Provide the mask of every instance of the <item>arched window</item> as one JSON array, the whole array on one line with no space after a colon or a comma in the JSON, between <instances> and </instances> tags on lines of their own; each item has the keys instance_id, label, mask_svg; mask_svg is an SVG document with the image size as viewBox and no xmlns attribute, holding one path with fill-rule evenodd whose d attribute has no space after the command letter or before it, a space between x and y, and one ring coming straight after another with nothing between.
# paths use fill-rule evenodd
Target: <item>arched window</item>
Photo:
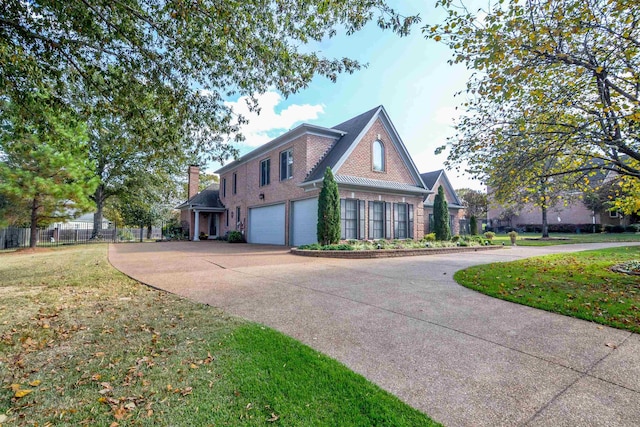
<instances>
[{"instance_id":1,"label":"arched window","mask_svg":"<svg viewBox=\"0 0 640 427\"><path fill-rule=\"evenodd\" d=\"M384 146L382 142L376 139L373 144L373 153L372 160L373 158L372 165L374 171L385 171L385 157Z\"/></svg>"}]
</instances>

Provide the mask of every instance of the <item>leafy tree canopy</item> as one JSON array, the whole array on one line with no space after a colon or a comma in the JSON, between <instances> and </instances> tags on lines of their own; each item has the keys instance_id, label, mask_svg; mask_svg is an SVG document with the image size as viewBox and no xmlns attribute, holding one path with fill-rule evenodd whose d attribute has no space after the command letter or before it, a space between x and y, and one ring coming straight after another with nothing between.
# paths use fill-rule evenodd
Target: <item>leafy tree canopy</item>
<instances>
[{"instance_id":1,"label":"leafy tree canopy","mask_svg":"<svg viewBox=\"0 0 640 427\"><path fill-rule=\"evenodd\" d=\"M233 143L243 139L239 129L247 120L234 114L224 101L234 95L250 95L250 109L260 111L253 95L274 89L286 96L303 88L317 75L335 80L339 73L356 71L362 65L348 58L327 58L307 47L307 43L334 36L340 28L351 34L376 18L380 27L404 35L419 18L401 16L381 0L352 0L337 2L318 0L299 2L282 1L155 0L97 1L7 0L0 3L0 98L19 104L26 94L36 91L47 92L60 103L75 111L86 124L91 159L100 182L92 197L97 206L93 229L99 230L102 208L108 199L137 191L132 187L146 171L172 167L180 169L189 162L204 163L205 159L222 161L239 154Z\"/></svg>"},{"instance_id":2,"label":"leafy tree canopy","mask_svg":"<svg viewBox=\"0 0 640 427\"><path fill-rule=\"evenodd\" d=\"M465 208L467 216L474 216L477 218L486 218L488 209L487 196L486 192L465 188L455 190Z\"/></svg>"},{"instance_id":3,"label":"leafy tree canopy","mask_svg":"<svg viewBox=\"0 0 640 427\"><path fill-rule=\"evenodd\" d=\"M380 0L354 0L339 2L316 0L301 2L280 1L150 0L110 1L6 0L0 7L0 96L10 96L39 87L49 87L55 96L75 105L84 113L99 112L117 116L119 125L127 124L128 131L157 133L161 138L152 140L156 147L172 148L179 135L186 135L199 154L206 148L208 157L220 160L236 154L234 146L223 143L223 135L236 134L236 123L243 123L243 118L235 118L223 100L235 94L253 95L274 88L286 95L304 88L316 74L334 80L339 73L356 71L361 65L347 58L326 58L303 47L306 43L333 36L341 26L348 33L355 32L377 16L378 25L404 36L418 17L402 17ZM146 114L144 107L152 100L159 114ZM91 93L90 99L82 99L81 93Z\"/></svg>"},{"instance_id":4,"label":"leafy tree canopy","mask_svg":"<svg viewBox=\"0 0 640 427\"><path fill-rule=\"evenodd\" d=\"M449 13L443 24L423 27L426 37L446 43L453 51L452 63L460 63L475 71L467 85L464 115L456 125L458 136L448 142L451 149L447 164L459 165L466 161L472 174L486 181L497 168L516 177L528 173L527 166L555 162L548 176L571 174L575 184L588 185L591 176L600 170L614 171L637 188L640 177L640 16L640 4L634 0L535 0L494 3L491 9L473 12L451 0L440 0L436 3Z\"/></svg>"}]
</instances>

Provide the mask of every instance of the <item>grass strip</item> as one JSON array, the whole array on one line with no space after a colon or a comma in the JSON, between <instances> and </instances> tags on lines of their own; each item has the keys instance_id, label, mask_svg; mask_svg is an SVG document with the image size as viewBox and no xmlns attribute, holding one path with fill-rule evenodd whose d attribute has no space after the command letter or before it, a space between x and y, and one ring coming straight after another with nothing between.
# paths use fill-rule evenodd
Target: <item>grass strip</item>
<instances>
[{"instance_id":1,"label":"grass strip","mask_svg":"<svg viewBox=\"0 0 640 427\"><path fill-rule=\"evenodd\" d=\"M547 246L571 244L590 243L625 242L636 242L640 241L640 233L597 233L593 234L585 233L580 234L574 233L550 233L551 240L543 240L540 233L520 233L517 239L517 246ZM511 245L510 237L506 234L497 234L493 240L493 245L498 244Z\"/></svg>"},{"instance_id":2,"label":"grass strip","mask_svg":"<svg viewBox=\"0 0 640 427\"><path fill-rule=\"evenodd\" d=\"M220 310L148 288L128 278L111 267L106 260L107 245L93 245L79 247L0 255L0 400L0 424L6 425L203 426L211 425L364 426L420 426L438 425L426 416L337 362L271 329L228 316Z\"/></svg>"},{"instance_id":3,"label":"grass strip","mask_svg":"<svg viewBox=\"0 0 640 427\"><path fill-rule=\"evenodd\" d=\"M592 321L605 325L640 333L640 277L611 271L612 266L627 261L640 259L640 247L633 246L538 257L517 261L476 266L457 272L453 278L462 285L488 295L505 300L565 315Z\"/></svg>"}]
</instances>

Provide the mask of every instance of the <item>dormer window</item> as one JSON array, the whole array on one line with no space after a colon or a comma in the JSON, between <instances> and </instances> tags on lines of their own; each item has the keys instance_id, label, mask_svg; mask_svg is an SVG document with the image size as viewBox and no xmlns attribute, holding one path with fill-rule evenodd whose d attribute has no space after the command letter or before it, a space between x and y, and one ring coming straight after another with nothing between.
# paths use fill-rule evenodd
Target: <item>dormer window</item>
<instances>
[{"instance_id":1,"label":"dormer window","mask_svg":"<svg viewBox=\"0 0 640 427\"><path fill-rule=\"evenodd\" d=\"M385 157L384 146L382 142L378 140L373 142L372 151L372 165L373 171L377 171L381 172L385 170Z\"/></svg>"}]
</instances>

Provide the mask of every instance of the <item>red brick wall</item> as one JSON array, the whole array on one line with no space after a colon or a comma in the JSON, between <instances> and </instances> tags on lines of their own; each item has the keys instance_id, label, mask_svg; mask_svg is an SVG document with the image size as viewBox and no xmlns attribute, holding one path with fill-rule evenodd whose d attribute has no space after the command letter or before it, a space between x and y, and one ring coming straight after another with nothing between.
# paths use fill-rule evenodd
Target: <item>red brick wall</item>
<instances>
[{"instance_id":1,"label":"red brick wall","mask_svg":"<svg viewBox=\"0 0 640 427\"><path fill-rule=\"evenodd\" d=\"M227 231L236 229L237 218L235 218L236 206L241 208L241 220L246 231L249 208L285 203L285 242L289 242L289 232L290 202L319 196L319 188L311 191L306 191L297 185L303 182L312 168L322 159L335 140L330 138L307 134L221 175L220 180L220 198L229 211L229 227L226 226L224 213L221 218L219 235L224 235ZM377 122L338 172L342 174L364 176L369 178L392 181L397 181L414 184L410 174L381 124ZM379 132L385 145L386 153L386 172L373 172L371 168L371 143L376 139ZM421 239L424 231L422 197L405 197L405 201L414 205L414 238ZM293 148L293 178L280 182L280 153L290 148ZM260 187L260 162L268 158L271 162L271 181L269 185ZM354 197L363 200L378 200L378 193L355 192ZM379 195L384 202L402 202L402 196ZM365 155L363 172L361 173L347 165L362 162ZM237 195L232 192L234 171L237 175ZM341 197L351 197L352 191L341 191ZM222 182L226 179L226 198L223 194ZM259 199L261 194L265 195L263 199ZM353 158L360 159L352 162Z\"/></svg>"},{"instance_id":2,"label":"red brick wall","mask_svg":"<svg viewBox=\"0 0 640 427\"><path fill-rule=\"evenodd\" d=\"M356 176L379 180L399 182L415 185L415 182L397 150L393 144L391 139L379 118L371 127L355 148L349 157L339 169L334 173L342 175ZM385 170L381 172L373 170L372 159L372 144L378 139L384 144L385 152Z\"/></svg>"},{"instance_id":3,"label":"red brick wall","mask_svg":"<svg viewBox=\"0 0 640 427\"><path fill-rule=\"evenodd\" d=\"M199 167L196 165L190 165L188 169L188 199L189 199L196 195L199 191Z\"/></svg>"},{"instance_id":4,"label":"red brick wall","mask_svg":"<svg viewBox=\"0 0 640 427\"><path fill-rule=\"evenodd\" d=\"M220 194L222 201L230 213L229 227L226 227L224 214L220 229L222 235L227 231L236 229L237 218L235 218L236 207L241 206L241 220L246 231L248 212L249 208L264 206L285 202L285 243L289 238L289 201L304 199L319 195L319 189L308 192L296 185L305 180L310 167L314 166L317 160L311 166L307 160L307 153L311 152L314 160L326 151L333 141L327 138L310 135L303 135L289 143L237 167L233 170L223 174L220 178L221 183L226 177L226 197L223 197L222 188ZM291 148L293 149L293 178L280 181L280 153ZM260 163L269 157L270 161L270 184L260 187ZM232 176L236 171L238 179L236 196L232 192ZM260 200L260 194L264 194L264 198ZM230 218L233 211L234 218Z\"/></svg>"}]
</instances>

